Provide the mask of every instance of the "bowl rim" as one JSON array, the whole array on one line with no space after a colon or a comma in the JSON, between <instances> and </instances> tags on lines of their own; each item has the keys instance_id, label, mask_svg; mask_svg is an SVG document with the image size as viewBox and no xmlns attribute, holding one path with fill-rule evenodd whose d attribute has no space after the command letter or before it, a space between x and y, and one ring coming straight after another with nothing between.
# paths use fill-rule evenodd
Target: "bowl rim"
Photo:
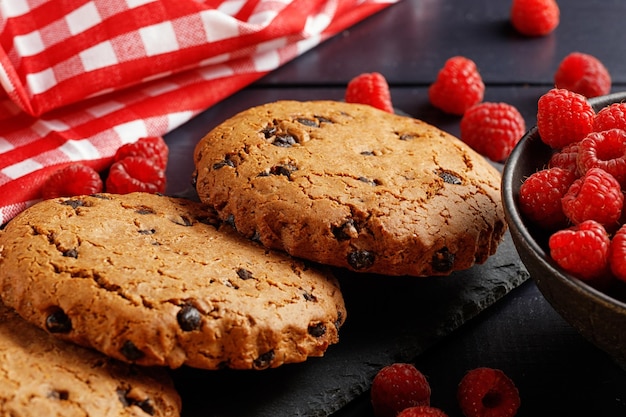
<instances>
[{"instance_id":1,"label":"bowl rim","mask_svg":"<svg viewBox=\"0 0 626 417\"><path fill-rule=\"evenodd\" d=\"M522 154L533 140L540 140L537 126L533 125L523 136L514 148L504 165L502 175L502 192L503 204L506 216L509 220L509 227L523 238L523 242L518 242L525 246L536 260L545 268L567 285L576 290L581 290L589 294L596 301L618 307L626 313L626 303L619 300L591 286L574 276L560 269L550 258L541 245L537 242L524 223L517 205L517 197L519 190L519 183L514 187L513 180L514 169L509 161L518 161ZM612 103L626 101L626 91L623 91L588 99L590 103L596 112L602 108Z\"/></svg>"}]
</instances>

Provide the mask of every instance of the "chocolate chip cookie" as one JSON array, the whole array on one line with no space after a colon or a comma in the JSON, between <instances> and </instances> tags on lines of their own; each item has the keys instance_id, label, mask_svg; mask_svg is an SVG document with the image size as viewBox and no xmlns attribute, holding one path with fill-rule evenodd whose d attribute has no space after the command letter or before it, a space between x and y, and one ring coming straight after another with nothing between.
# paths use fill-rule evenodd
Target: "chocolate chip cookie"
<instances>
[{"instance_id":1,"label":"chocolate chip cookie","mask_svg":"<svg viewBox=\"0 0 626 417\"><path fill-rule=\"evenodd\" d=\"M369 106L330 101L299 102L280 101L248 109L223 122L200 140L195 149L196 187L200 199L215 208L223 220L231 222L240 233L270 248L283 250L294 256L355 271L395 275L433 276L444 275L482 263L494 253L504 234L506 227L500 196L500 172L460 140L422 121L381 111Z\"/></svg>"},{"instance_id":2,"label":"chocolate chip cookie","mask_svg":"<svg viewBox=\"0 0 626 417\"><path fill-rule=\"evenodd\" d=\"M0 392L0 415L7 416L35 417L88 416L92 417L105 416L134 416L175 417L180 415L181 401L167 372L161 368L147 368L126 364L91 350L54 338L42 330L26 322L13 311L0 303Z\"/></svg>"},{"instance_id":3,"label":"chocolate chip cookie","mask_svg":"<svg viewBox=\"0 0 626 417\"><path fill-rule=\"evenodd\" d=\"M0 235L0 297L24 318L58 337L91 347L119 360L145 365L162 365L176 368L182 365L207 369L262 369L306 360L309 356L322 356L330 345L338 341L338 331L347 316L337 280L327 270L315 269L281 252L271 251L242 237L218 219L212 210L195 201L142 193L124 195L102 194L43 201L28 209L9 222Z\"/></svg>"}]
</instances>

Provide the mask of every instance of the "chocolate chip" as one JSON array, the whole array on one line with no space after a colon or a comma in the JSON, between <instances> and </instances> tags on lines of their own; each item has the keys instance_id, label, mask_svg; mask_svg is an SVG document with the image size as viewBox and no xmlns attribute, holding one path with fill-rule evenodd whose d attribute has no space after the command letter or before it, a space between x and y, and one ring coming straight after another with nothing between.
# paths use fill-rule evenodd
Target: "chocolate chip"
<instances>
[{"instance_id":1,"label":"chocolate chip","mask_svg":"<svg viewBox=\"0 0 626 417\"><path fill-rule=\"evenodd\" d=\"M156 213L154 209L146 206L140 206L134 209L137 214L143 215L154 214Z\"/></svg>"},{"instance_id":2,"label":"chocolate chip","mask_svg":"<svg viewBox=\"0 0 626 417\"><path fill-rule=\"evenodd\" d=\"M338 241L343 241L348 240L358 235L358 229L353 219L349 219L341 225L336 227L332 227L332 232L335 237Z\"/></svg>"},{"instance_id":3,"label":"chocolate chip","mask_svg":"<svg viewBox=\"0 0 626 417\"><path fill-rule=\"evenodd\" d=\"M275 135L277 130L276 131L276 127L272 126L268 126L261 130L261 131L266 139L269 139Z\"/></svg>"},{"instance_id":4,"label":"chocolate chip","mask_svg":"<svg viewBox=\"0 0 626 417\"><path fill-rule=\"evenodd\" d=\"M376 186L380 184L380 181L374 180L372 180L366 177L362 177L362 176L357 179L362 182L363 182L372 186Z\"/></svg>"},{"instance_id":5,"label":"chocolate chip","mask_svg":"<svg viewBox=\"0 0 626 417\"><path fill-rule=\"evenodd\" d=\"M103 200L112 200L112 198L111 197L107 195L101 194L96 193L91 195L92 197L97 198Z\"/></svg>"},{"instance_id":6,"label":"chocolate chip","mask_svg":"<svg viewBox=\"0 0 626 417\"><path fill-rule=\"evenodd\" d=\"M445 171L440 171L439 173L438 171L438 176L443 179L444 182L455 185L459 185L462 184L462 180L460 178L453 174L449 172Z\"/></svg>"},{"instance_id":7,"label":"chocolate chip","mask_svg":"<svg viewBox=\"0 0 626 417\"><path fill-rule=\"evenodd\" d=\"M284 164L286 165L281 165L275 166L270 169L270 174L275 175L281 175L285 176L289 178L293 172L297 171L297 167L293 165L289 164Z\"/></svg>"},{"instance_id":8,"label":"chocolate chip","mask_svg":"<svg viewBox=\"0 0 626 417\"><path fill-rule=\"evenodd\" d=\"M340 311L338 311L338 315L337 319L334 323L335 326L338 331L343 322L343 313Z\"/></svg>"},{"instance_id":9,"label":"chocolate chip","mask_svg":"<svg viewBox=\"0 0 626 417\"><path fill-rule=\"evenodd\" d=\"M137 406L146 413L150 415L154 415L155 411L154 407L150 398L135 398L137 395L137 393L130 389L123 389L121 388L117 390L118 397L120 401L124 407Z\"/></svg>"},{"instance_id":10,"label":"chocolate chip","mask_svg":"<svg viewBox=\"0 0 626 417\"><path fill-rule=\"evenodd\" d=\"M231 160L227 158L225 158L225 159L221 161L216 163L212 166L214 170L216 170L222 168L226 166L235 168L235 163Z\"/></svg>"},{"instance_id":11,"label":"chocolate chip","mask_svg":"<svg viewBox=\"0 0 626 417\"><path fill-rule=\"evenodd\" d=\"M367 156L373 156L375 155L373 151L363 151L359 153L362 155Z\"/></svg>"},{"instance_id":12,"label":"chocolate chip","mask_svg":"<svg viewBox=\"0 0 626 417\"><path fill-rule=\"evenodd\" d=\"M78 258L78 253L77 249L73 248L63 252L63 256L65 257Z\"/></svg>"},{"instance_id":13,"label":"chocolate chip","mask_svg":"<svg viewBox=\"0 0 626 417\"><path fill-rule=\"evenodd\" d=\"M194 307L188 304L186 304L181 308L177 314L177 320L180 327L183 331L190 331L197 330L200 326L202 317L199 311Z\"/></svg>"},{"instance_id":14,"label":"chocolate chip","mask_svg":"<svg viewBox=\"0 0 626 417\"><path fill-rule=\"evenodd\" d=\"M306 118L296 118L296 120L297 122L306 126L313 127L319 127L318 122L317 120L314 120Z\"/></svg>"},{"instance_id":15,"label":"chocolate chip","mask_svg":"<svg viewBox=\"0 0 626 417\"><path fill-rule=\"evenodd\" d=\"M226 219L225 222L225 223L229 225L235 229L236 229L235 218L233 214L229 214Z\"/></svg>"},{"instance_id":16,"label":"chocolate chip","mask_svg":"<svg viewBox=\"0 0 626 417\"><path fill-rule=\"evenodd\" d=\"M173 216L169 218L170 221L174 223L182 226L189 227L193 225L193 221L187 217L185 216Z\"/></svg>"},{"instance_id":17,"label":"chocolate chip","mask_svg":"<svg viewBox=\"0 0 626 417\"><path fill-rule=\"evenodd\" d=\"M77 199L69 199L62 202L61 203L62 205L66 205L71 207L74 209L85 205L85 203L83 200Z\"/></svg>"},{"instance_id":18,"label":"chocolate chip","mask_svg":"<svg viewBox=\"0 0 626 417\"><path fill-rule=\"evenodd\" d=\"M257 231L256 230L250 238L251 241L259 243L261 242L261 237L259 232Z\"/></svg>"},{"instance_id":19,"label":"chocolate chip","mask_svg":"<svg viewBox=\"0 0 626 417\"><path fill-rule=\"evenodd\" d=\"M358 250L348 254L347 260L349 265L356 270L364 269L370 267L374 264L375 258L374 254L368 251L364 250Z\"/></svg>"},{"instance_id":20,"label":"chocolate chip","mask_svg":"<svg viewBox=\"0 0 626 417\"><path fill-rule=\"evenodd\" d=\"M140 349L136 347L132 341L128 340L122 345L120 352L124 357L130 361L135 361L140 359L144 357L144 353Z\"/></svg>"},{"instance_id":21,"label":"chocolate chip","mask_svg":"<svg viewBox=\"0 0 626 417\"><path fill-rule=\"evenodd\" d=\"M271 363L275 356L275 353L273 349L269 351L262 354L257 358L253 361L254 367L258 369L263 369L268 367Z\"/></svg>"},{"instance_id":22,"label":"chocolate chip","mask_svg":"<svg viewBox=\"0 0 626 417\"><path fill-rule=\"evenodd\" d=\"M46 318L46 323L45 321L46 329L51 333L69 333L72 329L72 324L70 319L61 308L55 308Z\"/></svg>"},{"instance_id":23,"label":"chocolate chip","mask_svg":"<svg viewBox=\"0 0 626 417\"><path fill-rule=\"evenodd\" d=\"M156 230L152 228L153 229L142 229L138 230L138 233L144 235L151 235L156 233Z\"/></svg>"},{"instance_id":24,"label":"chocolate chip","mask_svg":"<svg viewBox=\"0 0 626 417\"><path fill-rule=\"evenodd\" d=\"M308 327L308 333L313 336L315 337L319 337L323 336L326 332L326 327L324 323L318 323L316 324L310 324Z\"/></svg>"},{"instance_id":25,"label":"chocolate chip","mask_svg":"<svg viewBox=\"0 0 626 417\"><path fill-rule=\"evenodd\" d=\"M316 296L310 293L304 291L303 296L306 301L315 302L317 302L317 300Z\"/></svg>"},{"instance_id":26,"label":"chocolate chip","mask_svg":"<svg viewBox=\"0 0 626 417\"><path fill-rule=\"evenodd\" d=\"M241 278L243 280L253 279L254 277L251 271L248 270L243 268L239 268L236 272L240 279Z\"/></svg>"},{"instance_id":27,"label":"chocolate chip","mask_svg":"<svg viewBox=\"0 0 626 417\"><path fill-rule=\"evenodd\" d=\"M49 392L47 397L52 399L61 400L68 400L69 398L69 391L65 390L54 390L50 392Z\"/></svg>"},{"instance_id":28,"label":"chocolate chip","mask_svg":"<svg viewBox=\"0 0 626 417\"><path fill-rule=\"evenodd\" d=\"M273 141L272 142L273 145L280 147L290 147L296 144L297 142L296 138L290 134L284 133L285 134L276 135Z\"/></svg>"},{"instance_id":29,"label":"chocolate chip","mask_svg":"<svg viewBox=\"0 0 626 417\"><path fill-rule=\"evenodd\" d=\"M319 124L324 123L328 123L330 124L335 123L332 120L323 116L315 116L316 118L319 122Z\"/></svg>"},{"instance_id":30,"label":"chocolate chip","mask_svg":"<svg viewBox=\"0 0 626 417\"><path fill-rule=\"evenodd\" d=\"M452 270L454 263L455 257L454 253L450 252L447 247L443 247L433 255L431 263L433 270L440 272L447 272Z\"/></svg>"}]
</instances>

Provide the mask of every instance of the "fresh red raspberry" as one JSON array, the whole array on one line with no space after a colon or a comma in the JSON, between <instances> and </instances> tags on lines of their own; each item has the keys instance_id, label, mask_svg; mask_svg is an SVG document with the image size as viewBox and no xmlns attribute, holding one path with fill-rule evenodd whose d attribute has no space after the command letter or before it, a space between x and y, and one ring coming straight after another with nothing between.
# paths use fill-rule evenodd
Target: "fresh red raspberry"
<instances>
[{"instance_id":1,"label":"fresh red raspberry","mask_svg":"<svg viewBox=\"0 0 626 417\"><path fill-rule=\"evenodd\" d=\"M77 163L69 165L52 173L43 185L42 194L42 199L49 199L59 197L68 197L80 195L88 195L101 192L103 188L103 183L99 173L89 166Z\"/></svg>"},{"instance_id":2,"label":"fresh red raspberry","mask_svg":"<svg viewBox=\"0 0 626 417\"><path fill-rule=\"evenodd\" d=\"M371 402L376 417L396 417L398 413L406 408L421 405L430 405L431 388L425 376L411 364L403 363L394 363L383 368L379 371L372 382L371 391Z\"/></svg>"},{"instance_id":3,"label":"fresh red raspberry","mask_svg":"<svg viewBox=\"0 0 626 417\"><path fill-rule=\"evenodd\" d=\"M560 230L551 235L548 242L551 258L564 270L583 280L593 280L604 276L609 268L608 262L610 247L610 239L604 227L599 223L593 220L588 220L567 229Z\"/></svg>"},{"instance_id":4,"label":"fresh red raspberry","mask_svg":"<svg viewBox=\"0 0 626 417\"><path fill-rule=\"evenodd\" d=\"M518 390L513 381L502 370L490 368L482 367L468 371L462 379L458 387L457 396L461 410L466 417L512 417L516 414L521 402Z\"/></svg>"},{"instance_id":5,"label":"fresh red raspberry","mask_svg":"<svg viewBox=\"0 0 626 417\"><path fill-rule=\"evenodd\" d=\"M578 154L579 142L574 142L562 148L554 153L551 157L548 163L548 168L556 168L556 167L571 171L577 175L579 175L578 170Z\"/></svg>"},{"instance_id":6,"label":"fresh red raspberry","mask_svg":"<svg viewBox=\"0 0 626 417\"><path fill-rule=\"evenodd\" d=\"M135 142L126 144L120 147L117 151L114 157L114 161L118 161L129 156L138 156L152 159L160 168L165 169L168 161L169 149L162 137L154 136L156 137L147 137L141 138Z\"/></svg>"},{"instance_id":7,"label":"fresh red raspberry","mask_svg":"<svg viewBox=\"0 0 626 417\"><path fill-rule=\"evenodd\" d=\"M485 86L476 65L472 60L462 56L456 56L448 59L438 73L437 77L433 84L429 87L429 100L433 106L447 113L458 115L463 115L467 109L481 102L484 96Z\"/></svg>"},{"instance_id":8,"label":"fresh red raspberry","mask_svg":"<svg viewBox=\"0 0 626 417\"><path fill-rule=\"evenodd\" d=\"M616 278L622 281L626 281L626 225L622 225L615 233L611 240L609 256L609 263L611 271Z\"/></svg>"},{"instance_id":9,"label":"fresh red raspberry","mask_svg":"<svg viewBox=\"0 0 626 417\"><path fill-rule=\"evenodd\" d=\"M376 71L371 73L363 73L350 80L345 91L345 101L349 103L366 104L390 113L394 113L389 86L384 76Z\"/></svg>"},{"instance_id":10,"label":"fresh red raspberry","mask_svg":"<svg viewBox=\"0 0 626 417\"><path fill-rule=\"evenodd\" d=\"M556 0L513 0L511 8L510 19L513 26L520 34L531 37L544 36L552 32L558 26L560 19L560 11Z\"/></svg>"},{"instance_id":11,"label":"fresh red raspberry","mask_svg":"<svg viewBox=\"0 0 626 417\"><path fill-rule=\"evenodd\" d=\"M506 103L483 102L469 108L462 117L460 124L460 136L462 140L479 153L495 162L500 162L505 160L526 131L525 120L515 107Z\"/></svg>"},{"instance_id":12,"label":"fresh red raspberry","mask_svg":"<svg viewBox=\"0 0 626 417\"><path fill-rule=\"evenodd\" d=\"M448 417L446 413L439 409L434 407L426 406L417 406L411 407L405 409L398 414L397 417Z\"/></svg>"},{"instance_id":13,"label":"fresh red raspberry","mask_svg":"<svg viewBox=\"0 0 626 417\"><path fill-rule=\"evenodd\" d=\"M584 176L575 180L562 198L562 203L563 211L570 221L574 224L579 224L587 220L594 220L608 229L613 229L617 226L620 219L623 206L624 197L619 183L613 176L602 169L598 168L591 168L586 172Z\"/></svg>"},{"instance_id":14,"label":"fresh red raspberry","mask_svg":"<svg viewBox=\"0 0 626 417\"><path fill-rule=\"evenodd\" d=\"M537 122L537 127L542 141L554 149L559 149L571 143L580 141L589 133L593 130L593 125L595 114L593 108L584 96L569 90L553 88L540 97L538 101Z\"/></svg>"},{"instance_id":15,"label":"fresh red raspberry","mask_svg":"<svg viewBox=\"0 0 626 417\"><path fill-rule=\"evenodd\" d=\"M130 156L113 163L110 168L108 176L106 180L106 190L111 193L124 194L134 192L163 193L165 190L165 172L153 161L147 158L136 156Z\"/></svg>"},{"instance_id":16,"label":"fresh red raspberry","mask_svg":"<svg viewBox=\"0 0 626 417\"><path fill-rule=\"evenodd\" d=\"M599 131L608 130L616 128L626 130L626 103L622 102L613 103L600 109L596 115L594 121L594 131Z\"/></svg>"},{"instance_id":17,"label":"fresh red raspberry","mask_svg":"<svg viewBox=\"0 0 626 417\"><path fill-rule=\"evenodd\" d=\"M567 226L567 218L563 211L561 202L562 198L576 178L576 175L571 171L557 167L540 170L530 175L522 184L519 191L519 204L521 212L525 215L533 222L539 225L546 230L555 230Z\"/></svg>"},{"instance_id":18,"label":"fresh red raspberry","mask_svg":"<svg viewBox=\"0 0 626 417\"><path fill-rule=\"evenodd\" d=\"M609 173L619 182L622 187L626 186L626 131L619 129L612 129L604 131L598 132L593 132L588 135L579 143L578 164L578 171L583 174L593 167L600 168Z\"/></svg>"},{"instance_id":19,"label":"fresh red raspberry","mask_svg":"<svg viewBox=\"0 0 626 417\"><path fill-rule=\"evenodd\" d=\"M566 56L560 63L555 73L554 79L556 87L567 89L580 94L588 98L604 95L609 93L611 89L611 77L607 69L602 62L595 57L591 55L579 52L573 52Z\"/></svg>"}]
</instances>

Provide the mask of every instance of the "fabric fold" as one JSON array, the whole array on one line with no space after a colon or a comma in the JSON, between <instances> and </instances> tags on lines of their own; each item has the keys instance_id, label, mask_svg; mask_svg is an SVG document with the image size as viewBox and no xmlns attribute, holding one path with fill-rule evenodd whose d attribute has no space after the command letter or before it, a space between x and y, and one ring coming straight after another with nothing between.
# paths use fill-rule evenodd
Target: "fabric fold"
<instances>
[{"instance_id":1,"label":"fabric fold","mask_svg":"<svg viewBox=\"0 0 626 417\"><path fill-rule=\"evenodd\" d=\"M83 162L102 172L109 164L117 148L145 136L163 136L201 112L336 34L398 0L257 0L253 1L145 0L98 0L69 2L53 0L0 0L0 82L5 92L0 98L0 224L4 224L22 210L40 199L41 187L50 173L69 163Z\"/></svg>"}]
</instances>

